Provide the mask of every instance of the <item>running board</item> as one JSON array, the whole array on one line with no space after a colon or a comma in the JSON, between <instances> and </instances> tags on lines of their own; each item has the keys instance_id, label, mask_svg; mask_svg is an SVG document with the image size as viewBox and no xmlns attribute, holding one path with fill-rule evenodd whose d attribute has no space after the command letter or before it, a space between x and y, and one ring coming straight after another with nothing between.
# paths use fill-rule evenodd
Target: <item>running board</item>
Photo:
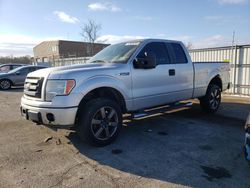
<instances>
[{"instance_id":1,"label":"running board","mask_svg":"<svg viewBox=\"0 0 250 188\"><path fill-rule=\"evenodd\" d=\"M156 114L163 113L165 113L172 110L186 107L190 107L194 104L191 102L177 102L179 103L175 103L163 106L147 109L136 113L132 113L131 115L132 119L138 119L142 118Z\"/></svg>"}]
</instances>

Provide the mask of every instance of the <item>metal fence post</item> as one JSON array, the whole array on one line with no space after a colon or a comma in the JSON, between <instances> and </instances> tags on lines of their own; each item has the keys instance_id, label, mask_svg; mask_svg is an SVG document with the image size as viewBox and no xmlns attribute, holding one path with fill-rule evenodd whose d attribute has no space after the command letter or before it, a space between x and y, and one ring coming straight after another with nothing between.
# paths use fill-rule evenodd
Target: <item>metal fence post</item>
<instances>
[{"instance_id":1,"label":"metal fence post","mask_svg":"<svg viewBox=\"0 0 250 188\"><path fill-rule=\"evenodd\" d=\"M234 65L234 77L233 81L234 79L233 88L233 94L237 93L236 92L236 72L237 66L236 68L237 64L237 45L235 45L235 50Z\"/></svg>"}]
</instances>

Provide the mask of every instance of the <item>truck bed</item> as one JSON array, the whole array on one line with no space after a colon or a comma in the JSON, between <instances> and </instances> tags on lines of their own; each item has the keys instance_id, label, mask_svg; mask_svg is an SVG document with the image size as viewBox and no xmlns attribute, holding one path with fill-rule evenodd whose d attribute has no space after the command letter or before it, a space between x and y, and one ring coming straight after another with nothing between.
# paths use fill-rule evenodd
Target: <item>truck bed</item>
<instances>
[{"instance_id":1,"label":"truck bed","mask_svg":"<svg viewBox=\"0 0 250 188\"><path fill-rule=\"evenodd\" d=\"M193 97L195 98L200 96L204 96L204 95L206 92L207 87L208 83L216 74L220 73L220 76L223 84L224 83L226 84L222 85L222 90L223 90L227 89L229 77L229 72L230 68L229 66L229 62L223 62L217 61L219 62L193 62L195 74L194 79L194 93Z\"/></svg>"}]
</instances>

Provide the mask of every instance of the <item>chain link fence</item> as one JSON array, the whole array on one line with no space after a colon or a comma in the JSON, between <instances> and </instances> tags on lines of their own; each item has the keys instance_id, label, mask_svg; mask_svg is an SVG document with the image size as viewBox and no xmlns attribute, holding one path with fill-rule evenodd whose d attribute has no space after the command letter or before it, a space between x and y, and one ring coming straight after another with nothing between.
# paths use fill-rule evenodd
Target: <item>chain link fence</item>
<instances>
[{"instance_id":1,"label":"chain link fence","mask_svg":"<svg viewBox=\"0 0 250 188\"><path fill-rule=\"evenodd\" d=\"M83 64L87 62L90 58L91 57L80 57L76 58L68 58L54 59L54 61L50 62L51 66L55 67L60 66L72 65L79 64Z\"/></svg>"}]
</instances>

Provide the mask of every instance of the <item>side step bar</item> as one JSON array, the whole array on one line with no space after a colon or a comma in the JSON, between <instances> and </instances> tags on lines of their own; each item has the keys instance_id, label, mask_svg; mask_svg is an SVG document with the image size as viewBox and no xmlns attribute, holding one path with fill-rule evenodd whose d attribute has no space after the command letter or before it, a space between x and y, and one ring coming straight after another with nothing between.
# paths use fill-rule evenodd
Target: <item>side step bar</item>
<instances>
[{"instance_id":1,"label":"side step bar","mask_svg":"<svg viewBox=\"0 0 250 188\"><path fill-rule=\"evenodd\" d=\"M142 111L140 111L136 113L132 113L131 115L132 119L137 119L142 118L156 114L161 113L165 113L172 110L181 108L186 107L190 107L194 104L191 102L179 102L175 103L163 106L153 108L144 110Z\"/></svg>"}]
</instances>

